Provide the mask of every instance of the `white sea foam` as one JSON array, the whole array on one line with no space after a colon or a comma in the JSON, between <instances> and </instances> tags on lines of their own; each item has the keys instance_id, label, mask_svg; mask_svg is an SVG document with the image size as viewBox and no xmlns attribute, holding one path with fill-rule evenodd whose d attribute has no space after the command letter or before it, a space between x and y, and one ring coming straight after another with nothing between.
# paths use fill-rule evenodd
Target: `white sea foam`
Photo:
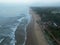
<instances>
[{"instance_id":1,"label":"white sea foam","mask_svg":"<svg viewBox=\"0 0 60 45\"><path fill-rule=\"evenodd\" d=\"M12 38L12 42L11 40L10 45L15 45L16 40L15 39L15 32L17 28L17 26L14 27L16 28L11 28L13 31L11 34L10 38Z\"/></svg>"},{"instance_id":2,"label":"white sea foam","mask_svg":"<svg viewBox=\"0 0 60 45\"><path fill-rule=\"evenodd\" d=\"M4 39L3 37L0 41L0 44Z\"/></svg>"},{"instance_id":3,"label":"white sea foam","mask_svg":"<svg viewBox=\"0 0 60 45\"><path fill-rule=\"evenodd\" d=\"M26 29L31 19L31 16L30 15L26 15L26 17L23 17L17 20L18 22L19 20L19 23L16 23L14 27L12 27L10 28L14 31L12 32L10 37L12 38L12 42L11 40L10 45L15 45L16 42L15 37L15 32L17 28L19 25L19 24L22 20L26 18L28 22L25 27L25 39L23 43L23 45L25 45L26 40L27 38L27 34Z\"/></svg>"},{"instance_id":4,"label":"white sea foam","mask_svg":"<svg viewBox=\"0 0 60 45\"><path fill-rule=\"evenodd\" d=\"M28 21L28 22L25 27L25 40L23 44L24 45L25 45L27 37L27 34L26 29L31 20L31 15L27 15L26 18Z\"/></svg>"},{"instance_id":5,"label":"white sea foam","mask_svg":"<svg viewBox=\"0 0 60 45\"><path fill-rule=\"evenodd\" d=\"M20 19L16 20L20 22L21 22L22 18L23 19L25 18L23 17Z\"/></svg>"},{"instance_id":6,"label":"white sea foam","mask_svg":"<svg viewBox=\"0 0 60 45\"><path fill-rule=\"evenodd\" d=\"M16 24L17 25L13 28L10 28L14 31L12 32L10 37L12 38L12 42L11 40L10 45L15 45L16 42L15 37L15 32L19 24L20 23ZM17 21L21 22L23 18L24 19L25 18L23 17L17 20Z\"/></svg>"}]
</instances>

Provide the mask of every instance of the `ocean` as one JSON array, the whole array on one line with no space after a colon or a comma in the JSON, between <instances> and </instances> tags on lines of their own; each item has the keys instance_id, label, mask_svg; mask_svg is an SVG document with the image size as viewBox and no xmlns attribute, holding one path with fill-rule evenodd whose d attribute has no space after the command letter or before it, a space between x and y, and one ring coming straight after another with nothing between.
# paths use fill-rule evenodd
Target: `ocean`
<instances>
[{"instance_id":1,"label":"ocean","mask_svg":"<svg viewBox=\"0 0 60 45\"><path fill-rule=\"evenodd\" d=\"M26 29L30 21L31 17L29 14L20 14L22 15L11 17L1 17L0 20L0 45L16 45L14 44L18 43L16 39L14 38L16 38L15 33L17 30L20 30L19 34L22 36L19 36L20 38L19 42L20 41L19 45L25 45L25 42L27 38L26 36L27 34Z\"/></svg>"}]
</instances>

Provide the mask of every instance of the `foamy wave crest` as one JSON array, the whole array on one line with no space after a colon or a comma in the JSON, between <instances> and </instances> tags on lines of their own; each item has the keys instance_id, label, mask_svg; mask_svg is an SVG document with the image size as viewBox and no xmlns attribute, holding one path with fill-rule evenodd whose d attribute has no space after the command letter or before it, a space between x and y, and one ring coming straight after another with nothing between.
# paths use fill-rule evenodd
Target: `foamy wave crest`
<instances>
[{"instance_id":1,"label":"foamy wave crest","mask_svg":"<svg viewBox=\"0 0 60 45\"><path fill-rule=\"evenodd\" d=\"M26 29L31 20L31 15L27 14L29 15L26 15L26 20L27 18L28 22L25 27L25 39L23 45L25 45L27 37L27 34Z\"/></svg>"},{"instance_id":2,"label":"foamy wave crest","mask_svg":"<svg viewBox=\"0 0 60 45\"><path fill-rule=\"evenodd\" d=\"M19 23L13 24L16 26L10 28L13 30L13 31L10 36L12 38L12 42L11 40L10 45L15 45L16 42L15 37L15 32L17 28L22 20L26 19L27 20L27 24L25 26L25 31L24 29L25 33L25 39L22 45L26 45L25 44L27 38L27 34L26 29L31 19L31 16L30 15L26 15L26 16L16 20L19 22Z\"/></svg>"},{"instance_id":3,"label":"foamy wave crest","mask_svg":"<svg viewBox=\"0 0 60 45\"><path fill-rule=\"evenodd\" d=\"M15 45L16 42L15 37L15 32L19 24L20 23L16 24L17 25L13 28L11 28L13 31L11 34L10 38L12 38L12 42L11 40L10 45ZM24 19L25 18L23 17L17 20L17 21L21 22L23 18Z\"/></svg>"}]
</instances>

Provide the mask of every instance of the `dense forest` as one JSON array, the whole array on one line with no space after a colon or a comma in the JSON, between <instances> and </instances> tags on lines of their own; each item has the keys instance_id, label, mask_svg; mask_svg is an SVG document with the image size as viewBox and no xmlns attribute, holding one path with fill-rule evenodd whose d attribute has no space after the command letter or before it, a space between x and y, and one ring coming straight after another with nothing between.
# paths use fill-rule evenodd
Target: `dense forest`
<instances>
[{"instance_id":1,"label":"dense forest","mask_svg":"<svg viewBox=\"0 0 60 45\"><path fill-rule=\"evenodd\" d=\"M55 7L51 8L53 7L49 8L44 7L46 8L41 7L43 8L38 7L34 8L33 6L32 8L36 13L40 15L43 21L50 21L54 22L58 25L60 25L59 22L60 24L60 8L53 8ZM54 14L54 12L55 12L55 13Z\"/></svg>"}]
</instances>

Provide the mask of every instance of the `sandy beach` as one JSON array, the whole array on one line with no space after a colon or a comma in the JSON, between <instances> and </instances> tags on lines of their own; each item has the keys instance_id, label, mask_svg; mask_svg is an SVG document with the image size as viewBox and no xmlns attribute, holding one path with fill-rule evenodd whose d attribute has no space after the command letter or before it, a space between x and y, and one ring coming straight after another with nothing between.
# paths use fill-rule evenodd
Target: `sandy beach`
<instances>
[{"instance_id":1,"label":"sandy beach","mask_svg":"<svg viewBox=\"0 0 60 45\"><path fill-rule=\"evenodd\" d=\"M24 45L48 45L47 40L45 38L41 28L39 25L39 23L38 25L36 21L40 19L40 17L32 11L29 13L32 15L32 19L30 23L27 28L27 37L26 44Z\"/></svg>"},{"instance_id":2,"label":"sandy beach","mask_svg":"<svg viewBox=\"0 0 60 45\"><path fill-rule=\"evenodd\" d=\"M30 14L32 17L31 21L28 25L26 30L27 34L27 39L25 43L25 45L48 45L48 44L45 38L41 28L37 22L36 21L40 19L40 17L32 11L31 10ZM23 38L25 38L22 34L21 36L22 31L20 31L24 28L19 26L18 27L15 33L16 38L15 36L16 41L17 39L16 45L22 45L25 39Z\"/></svg>"}]
</instances>

